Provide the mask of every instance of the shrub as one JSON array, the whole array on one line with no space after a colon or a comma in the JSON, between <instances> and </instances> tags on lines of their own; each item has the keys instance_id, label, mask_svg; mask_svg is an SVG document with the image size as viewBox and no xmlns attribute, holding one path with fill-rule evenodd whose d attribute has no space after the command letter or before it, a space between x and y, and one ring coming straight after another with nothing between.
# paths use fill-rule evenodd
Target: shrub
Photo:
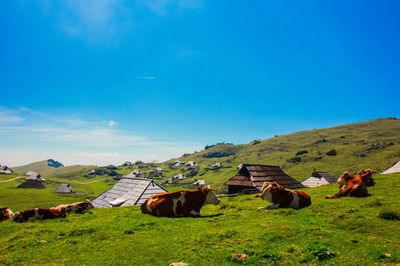
<instances>
[{"instance_id":1,"label":"shrub","mask_svg":"<svg viewBox=\"0 0 400 266\"><path fill-rule=\"evenodd\" d=\"M334 149L331 150L327 152L326 151L326 155L331 156L336 156L337 154L336 150Z\"/></svg>"},{"instance_id":2,"label":"shrub","mask_svg":"<svg viewBox=\"0 0 400 266\"><path fill-rule=\"evenodd\" d=\"M323 261L332 258L336 256L335 252L327 249L328 248L322 247L315 247L311 249L311 252L318 261Z\"/></svg>"},{"instance_id":3,"label":"shrub","mask_svg":"<svg viewBox=\"0 0 400 266\"><path fill-rule=\"evenodd\" d=\"M291 158L288 160L286 161L292 163L296 163L301 161L301 157L296 156L296 157Z\"/></svg>"},{"instance_id":4,"label":"shrub","mask_svg":"<svg viewBox=\"0 0 400 266\"><path fill-rule=\"evenodd\" d=\"M221 152L209 152L211 153L203 154L202 157L205 158L217 158L230 156L234 154L235 153Z\"/></svg>"},{"instance_id":5,"label":"shrub","mask_svg":"<svg viewBox=\"0 0 400 266\"><path fill-rule=\"evenodd\" d=\"M379 212L379 217L386 220L400 220L400 212L399 210L389 209L384 209Z\"/></svg>"},{"instance_id":6,"label":"shrub","mask_svg":"<svg viewBox=\"0 0 400 266\"><path fill-rule=\"evenodd\" d=\"M306 150L302 150L300 151L299 151L295 154L296 156L308 153L308 151Z\"/></svg>"},{"instance_id":7,"label":"shrub","mask_svg":"<svg viewBox=\"0 0 400 266\"><path fill-rule=\"evenodd\" d=\"M252 145L256 145L261 143L261 140L255 140L251 142Z\"/></svg>"}]
</instances>

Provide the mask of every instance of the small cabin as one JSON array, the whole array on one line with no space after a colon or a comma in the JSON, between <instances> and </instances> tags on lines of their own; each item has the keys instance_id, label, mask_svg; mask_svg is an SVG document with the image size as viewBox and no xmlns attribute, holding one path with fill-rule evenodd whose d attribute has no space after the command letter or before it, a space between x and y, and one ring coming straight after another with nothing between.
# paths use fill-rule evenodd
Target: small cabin
<instances>
[{"instance_id":1,"label":"small cabin","mask_svg":"<svg viewBox=\"0 0 400 266\"><path fill-rule=\"evenodd\" d=\"M314 170L310 177L301 183L306 187L317 187L322 185L326 185L337 182L337 180L336 178L331 176L328 172L320 171L316 171Z\"/></svg>"},{"instance_id":2,"label":"small cabin","mask_svg":"<svg viewBox=\"0 0 400 266\"><path fill-rule=\"evenodd\" d=\"M239 193L257 193L261 191L262 186L264 182L275 182L289 189L303 188L306 187L299 182L282 171L282 169L278 166L261 165L245 164L241 164L239 168L239 172L225 183L228 187L228 194Z\"/></svg>"}]
</instances>

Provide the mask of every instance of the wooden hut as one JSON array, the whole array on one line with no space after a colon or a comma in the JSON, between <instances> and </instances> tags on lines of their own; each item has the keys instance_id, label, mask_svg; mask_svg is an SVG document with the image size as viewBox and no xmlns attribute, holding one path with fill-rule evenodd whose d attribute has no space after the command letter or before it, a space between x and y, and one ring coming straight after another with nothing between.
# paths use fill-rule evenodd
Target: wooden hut
<instances>
[{"instance_id":1,"label":"wooden hut","mask_svg":"<svg viewBox=\"0 0 400 266\"><path fill-rule=\"evenodd\" d=\"M43 189L45 188L45 184L44 186L43 182L38 181L34 180L26 180L26 181L18 186L16 187L19 188L32 188Z\"/></svg>"},{"instance_id":2,"label":"wooden hut","mask_svg":"<svg viewBox=\"0 0 400 266\"><path fill-rule=\"evenodd\" d=\"M131 178L123 177L120 181L111 188L100 195L93 200L92 203L95 207L105 208L114 207L126 206L139 205L146 201L151 195L156 194L167 192L168 191L156 183L152 180L144 178Z\"/></svg>"},{"instance_id":3,"label":"wooden hut","mask_svg":"<svg viewBox=\"0 0 400 266\"><path fill-rule=\"evenodd\" d=\"M76 192L72 187L70 184L66 183L63 183L53 192L63 194L72 194Z\"/></svg>"},{"instance_id":4,"label":"wooden hut","mask_svg":"<svg viewBox=\"0 0 400 266\"><path fill-rule=\"evenodd\" d=\"M262 186L264 182L275 182L287 188L291 189L300 188L306 187L299 182L282 171L279 166L258 165L246 164L242 164L239 169L238 174L234 176L225 183L228 187L228 193L256 193L260 192Z\"/></svg>"},{"instance_id":5,"label":"wooden hut","mask_svg":"<svg viewBox=\"0 0 400 266\"><path fill-rule=\"evenodd\" d=\"M337 178L331 176L328 172L320 171L316 171L314 170L311 176L312 177L310 177L301 183L306 187L317 187L322 185L326 185L337 182Z\"/></svg>"}]
</instances>

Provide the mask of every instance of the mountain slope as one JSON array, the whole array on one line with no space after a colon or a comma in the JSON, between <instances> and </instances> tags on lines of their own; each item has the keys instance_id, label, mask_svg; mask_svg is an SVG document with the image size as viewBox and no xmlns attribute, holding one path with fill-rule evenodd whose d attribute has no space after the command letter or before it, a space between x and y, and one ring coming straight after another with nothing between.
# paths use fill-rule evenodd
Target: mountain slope
<instances>
[{"instance_id":1,"label":"mountain slope","mask_svg":"<svg viewBox=\"0 0 400 266\"><path fill-rule=\"evenodd\" d=\"M199 175L194 178L204 179L219 187L237 172L236 167L242 163L257 163L269 165L278 165L288 174L300 181L307 179L314 169L327 171L337 177L342 173L347 170L352 172L367 168L380 172L389 167L394 163L400 160L400 120L393 118L386 118L328 128L303 131L267 139L239 145L225 144L216 145L204 150L177 158L183 161L195 161L200 164L201 169ZM212 166L215 162L219 162L228 167L215 171L205 171L204 169ZM176 159L171 159L165 163L170 163ZM329 150L331 155L326 155Z\"/></svg>"},{"instance_id":2,"label":"mountain slope","mask_svg":"<svg viewBox=\"0 0 400 266\"><path fill-rule=\"evenodd\" d=\"M64 166L60 163L52 159L47 159L49 160L45 160L28 164L26 165L11 168L14 169L12 170L18 173L23 174L28 171L34 171L40 174L43 172L54 169L61 168Z\"/></svg>"}]
</instances>

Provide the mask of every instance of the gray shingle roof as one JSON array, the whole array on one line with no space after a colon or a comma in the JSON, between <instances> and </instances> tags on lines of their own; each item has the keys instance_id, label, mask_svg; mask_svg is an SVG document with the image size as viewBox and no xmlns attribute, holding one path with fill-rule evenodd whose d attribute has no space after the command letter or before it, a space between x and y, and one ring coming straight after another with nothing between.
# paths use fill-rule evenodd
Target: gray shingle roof
<instances>
[{"instance_id":1,"label":"gray shingle roof","mask_svg":"<svg viewBox=\"0 0 400 266\"><path fill-rule=\"evenodd\" d=\"M302 182L303 185L307 187L317 187L322 185L326 185L337 182L337 180L336 178L331 176L328 172L319 171L315 172L315 170L312 174L312 176Z\"/></svg>"},{"instance_id":2,"label":"gray shingle roof","mask_svg":"<svg viewBox=\"0 0 400 266\"><path fill-rule=\"evenodd\" d=\"M93 200L92 203L95 207L106 208L116 206L126 206L139 205L146 201L151 195L167 192L164 188L159 185L152 180L144 178L131 178L123 177L120 181L111 188L100 195Z\"/></svg>"}]
</instances>

